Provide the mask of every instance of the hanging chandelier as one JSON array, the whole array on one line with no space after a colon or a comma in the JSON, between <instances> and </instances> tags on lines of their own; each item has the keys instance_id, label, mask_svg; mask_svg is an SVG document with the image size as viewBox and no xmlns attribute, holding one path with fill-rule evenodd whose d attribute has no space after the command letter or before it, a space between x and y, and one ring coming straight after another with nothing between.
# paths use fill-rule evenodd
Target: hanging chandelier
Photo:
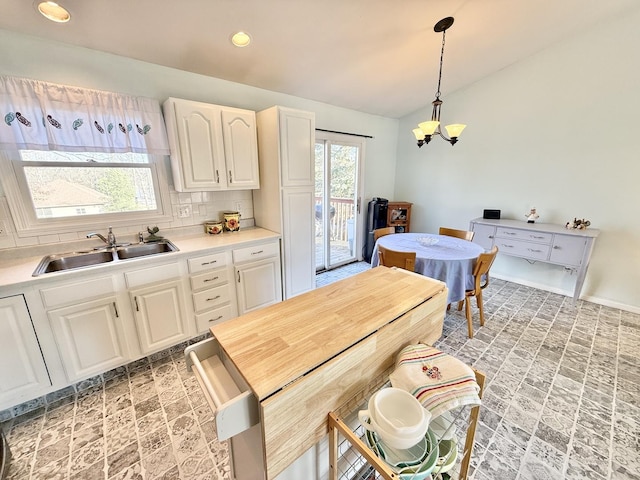
<instances>
[{"instance_id":1,"label":"hanging chandelier","mask_svg":"<svg viewBox=\"0 0 640 480\"><path fill-rule=\"evenodd\" d=\"M418 128L412 129L417 141L418 148L423 145L429 143L434 135L438 135L445 140L453 145L457 142L460 135L466 126L463 124L452 124L444 127L449 137L448 137L441 131L440 120L440 110L443 102L440 99L441 92L440 91L446 30L451 27L454 22L454 17L447 17L437 22L434 27L434 32L442 32L442 42L438 82L435 99L432 103L433 107L431 120L419 123Z\"/></svg>"}]
</instances>

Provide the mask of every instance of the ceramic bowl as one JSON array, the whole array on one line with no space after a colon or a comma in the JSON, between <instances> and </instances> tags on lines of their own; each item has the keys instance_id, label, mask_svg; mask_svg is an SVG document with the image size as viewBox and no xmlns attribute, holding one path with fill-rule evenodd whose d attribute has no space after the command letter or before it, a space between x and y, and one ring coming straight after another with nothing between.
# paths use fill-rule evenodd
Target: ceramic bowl
<instances>
[{"instance_id":1,"label":"ceramic bowl","mask_svg":"<svg viewBox=\"0 0 640 480\"><path fill-rule=\"evenodd\" d=\"M439 449L438 457L435 468L438 473L446 473L454 466L458 456L457 442L453 439L446 440L442 438L438 444L438 451Z\"/></svg>"},{"instance_id":2,"label":"ceramic bowl","mask_svg":"<svg viewBox=\"0 0 640 480\"><path fill-rule=\"evenodd\" d=\"M427 432L430 418L430 414L413 395L401 389L391 387L379 390L370 399L368 403L368 409L360 411L358 415L360 422L366 430L375 431L386 444L396 449L408 449L421 441Z\"/></svg>"},{"instance_id":3,"label":"ceramic bowl","mask_svg":"<svg viewBox=\"0 0 640 480\"><path fill-rule=\"evenodd\" d=\"M367 442L370 448L381 458L388 464L394 467L401 468L418 465L422 462L428 452L429 446L428 436L426 435L415 445L407 449L397 449L384 444L376 432L371 431L367 431L366 436Z\"/></svg>"},{"instance_id":4,"label":"ceramic bowl","mask_svg":"<svg viewBox=\"0 0 640 480\"><path fill-rule=\"evenodd\" d=\"M427 455L423 458L421 464L414 466L410 466L403 468L398 471L400 480L425 480L435 469L438 458L437 440L434 434L429 430L427 434L429 446Z\"/></svg>"},{"instance_id":5,"label":"ceramic bowl","mask_svg":"<svg viewBox=\"0 0 640 480\"><path fill-rule=\"evenodd\" d=\"M436 437L429 429L424 438L424 450L418 459L414 455L416 452L415 448L408 449L404 451L394 451L394 455L405 457L405 462L395 462L390 456L390 449L384 442L377 439L375 432L367 431L365 436L368 444L372 451L386 463L393 467L400 480L426 480L436 467L439 456ZM408 465L403 467L403 463Z\"/></svg>"}]
</instances>

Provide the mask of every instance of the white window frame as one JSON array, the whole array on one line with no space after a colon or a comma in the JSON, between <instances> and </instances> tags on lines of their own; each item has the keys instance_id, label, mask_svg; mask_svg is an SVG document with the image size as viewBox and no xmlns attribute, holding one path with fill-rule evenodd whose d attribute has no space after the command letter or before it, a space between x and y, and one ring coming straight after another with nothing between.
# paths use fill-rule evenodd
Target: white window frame
<instances>
[{"instance_id":1,"label":"white window frame","mask_svg":"<svg viewBox=\"0 0 640 480\"><path fill-rule=\"evenodd\" d=\"M116 226L125 227L130 226L151 225L172 220L170 199L167 175L167 156L149 154L149 164L139 164L140 167L150 168L156 197L157 210L147 211L112 213L95 215L82 215L75 217L37 218L22 165L29 162L21 162L19 151L1 151L0 156L0 173L8 205L12 215L18 237L30 237L56 233L75 232L85 230L94 230L100 226Z\"/></svg>"}]
</instances>

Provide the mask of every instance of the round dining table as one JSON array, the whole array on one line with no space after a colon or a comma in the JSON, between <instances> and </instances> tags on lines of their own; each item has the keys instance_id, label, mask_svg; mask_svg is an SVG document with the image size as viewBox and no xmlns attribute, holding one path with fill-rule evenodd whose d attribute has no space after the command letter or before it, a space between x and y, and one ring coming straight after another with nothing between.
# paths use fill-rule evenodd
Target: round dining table
<instances>
[{"instance_id":1,"label":"round dining table","mask_svg":"<svg viewBox=\"0 0 640 480\"><path fill-rule=\"evenodd\" d=\"M378 239L374 247L371 263L372 268L378 266L379 259L377 251L379 245L392 250L416 252L415 272L445 282L448 289L448 303L453 303L465 299L465 290L473 289L474 285L473 271L478 255L486 251L479 245L463 239L442 235L423 233L398 233L383 236Z\"/></svg>"}]
</instances>

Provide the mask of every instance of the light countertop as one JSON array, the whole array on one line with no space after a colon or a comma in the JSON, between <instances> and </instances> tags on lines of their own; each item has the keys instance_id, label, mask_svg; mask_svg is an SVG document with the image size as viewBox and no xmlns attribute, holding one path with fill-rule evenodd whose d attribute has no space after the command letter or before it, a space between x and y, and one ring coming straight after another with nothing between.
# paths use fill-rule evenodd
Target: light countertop
<instances>
[{"instance_id":1,"label":"light countertop","mask_svg":"<svg viewBox=\"0 0 640 480\"><path fill-rule=\"evenodd\" d=\"M280 238L279 234L262 228L252 227L234 232L227 232L216 235L199 234L191 236L168 238L180 251L156 255L142 257L88 267L46 274L35 277L31 276L44 255L24 258L4 259L0 265L0 296L2 296L2 289L12 287L25 286L53 280L69 279L100 271L107 273L118 271L122 269L151 264L160 261L183 258L189 256L196 252L205 253L216 250L225 250L238 246L247 246L261 241ZM60 243L58 253L64 253L74 250Z\"/></svg>"}]
</instances>

